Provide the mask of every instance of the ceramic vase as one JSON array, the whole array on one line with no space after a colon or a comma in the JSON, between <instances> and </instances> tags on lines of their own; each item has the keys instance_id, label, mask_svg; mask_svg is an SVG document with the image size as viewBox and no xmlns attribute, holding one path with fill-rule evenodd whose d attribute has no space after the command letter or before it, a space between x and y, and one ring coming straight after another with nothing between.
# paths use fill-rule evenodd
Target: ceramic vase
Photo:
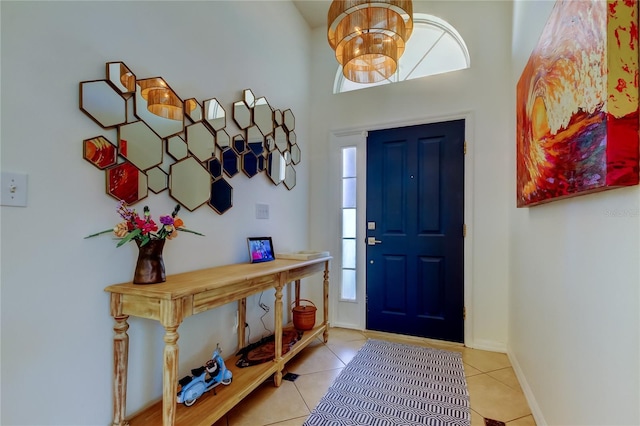
<instances>
[{"instance_id":1,"label":"ceramic vase","mask_svg":"<svg viewBox=\"0 0 640 426\"><path fill-rule=\"evenodd\" d=\"M165 282L166 278L165 272L165 268L163 260L163 249L166 239L156 239L148 241L146 245L141 245L141 241L135 240L139 250L133 281L134 284L152 284Z\"/></svg>"}]
</instances>

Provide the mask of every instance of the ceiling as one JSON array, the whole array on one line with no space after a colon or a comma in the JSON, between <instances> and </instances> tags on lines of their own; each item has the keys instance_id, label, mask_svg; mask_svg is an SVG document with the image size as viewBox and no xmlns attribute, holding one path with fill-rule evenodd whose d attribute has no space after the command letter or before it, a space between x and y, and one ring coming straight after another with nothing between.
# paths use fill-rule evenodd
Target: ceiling
<instances>
[{"instance_id":1,"label":"ceiling","mask_svg":"<svg viewBox=\"0 0 640 426\"><path fill-rule=\"evenodd\" d=\"M331 0L291 0L312 29L326 26L327 22L327 16Z\"/></svg>"}]
</instances>

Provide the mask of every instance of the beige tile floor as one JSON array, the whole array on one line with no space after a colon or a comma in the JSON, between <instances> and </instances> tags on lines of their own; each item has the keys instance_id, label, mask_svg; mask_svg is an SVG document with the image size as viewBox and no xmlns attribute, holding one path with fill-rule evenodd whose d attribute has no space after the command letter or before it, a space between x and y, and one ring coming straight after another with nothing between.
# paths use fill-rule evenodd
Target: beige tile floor
<instances>
[{"instance_id":1,"label":"beige tile floor","mask_svg":"<svg viewBox=\"0 0 640 426\"><path fill-rule=\"evenodd\" d=\"M302 424L336 377L366 341L368 335L360 331L336 328L331 328L327 345L319 339L311 344L287 364L286 371L300 375L294 382L283 380L282 385L276 389L270 379L241 402L213 426L298 426ZM507 356L505 354L472 349L443 342L420 342L412 341L408 343L436 347L461 352L470 395L471 419L471 426L484 426L484 417L504 422L509 426L536 426L530 410ZM382 337L376 335L371 337L402 341L401 337L388 336Z\"/></svg>"}]
</instances>

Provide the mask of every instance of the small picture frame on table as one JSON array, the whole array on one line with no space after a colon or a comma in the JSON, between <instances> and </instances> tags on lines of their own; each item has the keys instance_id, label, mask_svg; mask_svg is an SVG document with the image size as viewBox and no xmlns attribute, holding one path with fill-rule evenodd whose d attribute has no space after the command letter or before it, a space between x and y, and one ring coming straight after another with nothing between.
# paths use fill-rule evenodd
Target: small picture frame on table
<instances>
[{"instance_id":1,"label":"small picture frame on table","mask_svg":"<svg viewBox=\"0 0 640 426\"><path fill-rule=\"evenodd\" d=\"M249 251L250 263L255 263L271 261L275 259L272 240L271 237L247 237L248 247Z\"/></svg>"}]
</instances>

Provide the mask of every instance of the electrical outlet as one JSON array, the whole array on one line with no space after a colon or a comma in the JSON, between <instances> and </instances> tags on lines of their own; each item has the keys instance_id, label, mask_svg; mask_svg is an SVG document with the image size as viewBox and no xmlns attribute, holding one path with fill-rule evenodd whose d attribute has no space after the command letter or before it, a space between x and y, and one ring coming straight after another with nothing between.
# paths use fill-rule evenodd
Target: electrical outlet
<instances>
[{"instance_id":1,"label":"electrical outlet","mask_svg":"<svg viewBox=\"0 0 640 426\"><path fill-rule=\"evenodd\" d=\"M267 204L256 204L256 219L269 219L269 205Z\"/></svg>"}]
</instances>

